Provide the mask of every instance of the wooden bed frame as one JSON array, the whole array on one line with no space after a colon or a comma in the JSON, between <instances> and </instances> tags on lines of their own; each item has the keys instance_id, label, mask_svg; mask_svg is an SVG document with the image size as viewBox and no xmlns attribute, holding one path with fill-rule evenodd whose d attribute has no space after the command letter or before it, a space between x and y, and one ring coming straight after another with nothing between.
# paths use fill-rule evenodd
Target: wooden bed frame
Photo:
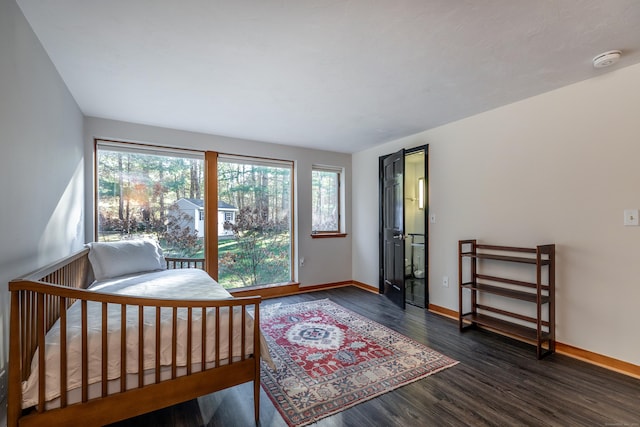
<instances>
[{"instance_id":1,"label":"wooden bed frame","mask_svg":"<svg viewBox=\"0 0 640 427\"><path fill-rule=\"evenodd\" d=\"M11 304L7 426L61 426L79 423L87 425L103 425L159 409L249 381L254 383L254 414L257 425L259 418L260 367L259 297L235 298L227 300L178 300L134 297L89 291L85 289L93 280L93 273L88 258L88 248L10 283ZM106 318L107 306L117 305L121 307L123 326L125 321L126 306L138 306L138 314L143 312L142 307L155 307L157 319L161 310L173 310L173 329L171 379L160 380L159 349L156 345L153 351L156 355L155 381L143 382L142 356L144 349L140 345L138 379L133 389L126 379L126 352L122 344L120 352L122 370L118 394L107 394L106 381L102 381L102 391L99 397L89 398L87 375L87 319L86 305L89 300L102 303L102 361L102 378L106 378ZM189 310L187 330L192 331L191 313L201 310L214 310L217 317L222 307L240 307L242 315L242 355L227 364L220 364L220 353L216 350L214 367L208 368L203 364L192 366L191 351L187 351L186 375L177 375L176 356L176 315L178 308ZM77 300L82 306L82 371L81 402L68 405L66 387L66 311ZM44 404L45 377L44 366L45 356L44 352L45 334L59 318L61 327L60 408L47 410ZM22 410L22 383L30 374L32 357L37 353L39 359L38 406ZM248 309L253 309L254 322L252 331L253 353L245 357L245 340L249 339L244 320ZM167 260L168 268L193 267L190 263L181 264L175 260ZM215 321L214 338L219 349L219 322ZM186 339L188 349L193 349L190 331ZM210 330L214 328L205 321L201 328ZM202 333L202 345L205 349L206 334ZM159 341L159 327L155 327L157 341ZM141 331L137 342L144 342ZM229 349L233 348L230 335ZM144 319L138 316L140 326Z\"/></svg>"}]
</instances>

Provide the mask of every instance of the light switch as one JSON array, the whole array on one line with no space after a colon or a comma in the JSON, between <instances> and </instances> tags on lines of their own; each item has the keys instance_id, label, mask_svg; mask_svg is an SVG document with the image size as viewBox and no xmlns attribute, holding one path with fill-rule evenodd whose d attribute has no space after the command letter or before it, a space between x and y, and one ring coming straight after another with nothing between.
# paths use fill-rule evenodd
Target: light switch
<instances>
[{"instance_id":1,"label":"light switch","mask_svg":"<svg viewBox=\"0 0 640 427\"><path fill-rule=\"evenodd\" d=\"M638 226L639 224L639 210L637 209L625 209L624 212L624 225L627 226Z\"/></svg>"}]
</instances>

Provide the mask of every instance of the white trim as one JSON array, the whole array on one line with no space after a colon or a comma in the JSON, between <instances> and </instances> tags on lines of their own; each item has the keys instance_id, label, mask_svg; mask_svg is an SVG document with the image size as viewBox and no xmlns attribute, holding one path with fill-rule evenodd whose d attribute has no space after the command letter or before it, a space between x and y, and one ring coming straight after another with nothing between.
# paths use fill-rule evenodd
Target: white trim
<instances>
[{"instance_id":1,"label":"white trim","mask_svg":"<svg viewBox=\"0 0 640 427\"><path fill-rule=\"evenodd\" d=\"M312 170L315 171L328 172L332 172L341 174L344 172L344 168L340 167L325 165L321 165L316 164L312 165Z\"/></svg>"},{"instance_id":2,"label":"white trim","mask_svg":"<svg viewBox=\"0 0 640 427\"><path fill-rule=\"evenodd\" d=\"M152 155L171 157L178 157L204 160L204 152L200 151L185 149L181 149L136 143L124 142L96 139L96 148L99 150L128 153Z\"/></svg>"},{"instance_id":3,"label":"white trim","mask_svg":"<svg viewBox=\"0 0 640 427\"><path fill-rule=\"evenodd\" d=\"M240 164L244 164L262 166L277 167L288 168L293 169L293 161L288 160L284 160L270 159L258 157L246 156L234 155L222 154L218 154L218 161L222 162Z\"/></svg>"}]
</instances>

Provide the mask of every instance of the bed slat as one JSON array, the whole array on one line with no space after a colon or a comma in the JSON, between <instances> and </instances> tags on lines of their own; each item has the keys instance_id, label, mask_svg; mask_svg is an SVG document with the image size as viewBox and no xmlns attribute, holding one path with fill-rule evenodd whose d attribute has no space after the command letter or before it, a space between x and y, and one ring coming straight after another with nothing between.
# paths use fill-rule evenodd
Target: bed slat
<instances>
[{"instance_id":1,"label":"bed slat","mask_svg":"<svg viewBox=\"0 0 640 427\"><path fill-rule=\"evenodd\" d=\"M87 314L88 316L87 307L87 303L86 299L81 301L82 333L82 402L88 402L88 335Z\"/></svg>"},{"instance_id":2,"label":"bed slat","mask_svg":"<svg viewBox=\"0 0 640 427\"><path fill-rule=\"evenodd\" d=\"M220 313L220 309L216 307L215 316L215 334L214 332L215 340L215 366L220 366Z\"/></svg>"},{"instance_id":3,"label":"bed slat","mask_svg":"<svg viewBox=\"0 0 640 427\"><path fill-rule=\"evenodd\" d=\"M102 353L101 362L101 380L102 378L101 396L103 397L107 396L108 364L108 342L107 337L108 329L107 322L108 304L103 302L101 306L102 306L101 322L102 322L101 333Z\"/></svg>"},{"instance_id":4,"label":"bed slat","mask_svg":"<svg viewBox=\"0 0 640 427\"><path fill-rule=\"evenodd\" d=\"M202 362L201 367L201 371L205 370L206 351L206 347L207 339L206 341L207 331L207 312L206 308L202 308L202 318L201 351L201 358Z\"/></svg>"},{"instance_id":5,"label":"bed slat","mask_svg":"<svg viewBox=\"0 0 640 427\"><path fill-rule=\"evenodd\" d=\"M143 310L144 306L140 305L138 307L138 387L141 388L144 386L144 382L143 378L144 374L144 314Z\"/></svg>"},{"instance_id":6,"label":"bed slat","mask_svg":"<svg viewBox=\"0 0 640 427\"><path fill-rule=\"evenodd\" d=\"M38 376L39 380L39 385L38 396L39 406L38 411L40 412L44 411L45 393L45 342L44 319L44 294L40 293L37 296L37 337L39 352L39 372Z\"/></svg>"},{"instance_id":7,"label":"bed slat","mask_svg":"<svg viewBox=\"0 0 640 427\"><path fill-rule=\"evenodd\" d=\"M260 403L259 405L260 391L260 372L261 368L260 363L260 331L259 323L260 315L259 302L254 305L254 321L253 346L254 352L253 356L254 372L253 376L254 392L254 413L256 425L259 425L259 417L260 411L259 412Z\"/></svg>"},{"instance_id":8,"label":"bed slat","mask_svg":"<svg viewBox=\"0 0 640 427\"><path fill-rule=\"evenodd\" d=\"M156 338L155 340L156 344L155 353L155 382L156 384L160 382L160 365L161 367L160 358L160 351L161 339L160 328L161 308L156 306L155 324L154 325Z\"/></svg>"},{"instance_id":9,"label":"bed slat","mask_svg":"<svg viewBox=\"0 0 640 427\"><path fill-rule=\"evenodd\" d=\"M126 356L126 330L127 332L126 325L126 313L127 305L121 305L121 312L120 335L121 339L120 348L120 391L122 392L126 391L126 363L127 365Z\"/></svg>"},{"instance_id":10,"label":"bed slat","mask_svg":"<svg viewBox=\"0 0 640 427\"><path fill-rule=\"evenodd\" d=\"M67 406L67 351L61 351L60 360L60 384L61 406L63 408ZM67 325L66 298L62 297L60 306L63 307L61 312L60 323L60 346L63 350L67 348Z\"/></svg>"},{"instance_id":11,"label":"bed slat","mask_svg":"<svg viewBox=\"0 0 640 427\"><path fill-rule=\"evenodd\" d=\"M187 351L186 349L187 357L187 375L191 375L192 371L192 336L193 330L192 307L188 307L187 310ZM204 358L203 361L204 363Z\"/></svg>"},{"instance_id":12,"label":"bed slat","mask_svg":"<svg viewBox=\"0 0 640 427\"><path fill-rule=\"evenodd\" d=\"M241 306L241 324L242 322L241 329L241 354L240 356L243 361L245 360L245 355L246 351L245 347L246 333L246 306Z\"/></svg>"},{"instance_id":13,"label":"bed slat","mask_svg":"<svg viewBox=\"0 0 640 427\"><path fill-rule=\"evenodd\" d=\"M234 309L233 307L229 307L228 314L229 331L228 336L229 334L228 341L228 349L227 358L228 364L232 364L233 362L233 315Z\"/></svg>"},{"instance_id":14,"label":"bed slat","mask_svg":"<svg viewBox=\"0 0 640 427\"><path fill-rule=\"evenodd\" d=\"M177 333L177 307L173 307L172 314L172 343L171 374L171 378L175 379L177 375L177 338L178 340Z\"/></svg>"}]
</instances>

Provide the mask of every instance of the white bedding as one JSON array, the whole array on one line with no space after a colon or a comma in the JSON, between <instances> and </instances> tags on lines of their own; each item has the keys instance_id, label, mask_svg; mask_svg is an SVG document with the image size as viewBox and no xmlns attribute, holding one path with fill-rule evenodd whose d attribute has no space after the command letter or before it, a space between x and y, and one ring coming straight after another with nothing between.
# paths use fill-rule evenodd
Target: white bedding
<instances>
[{"instance_id":1,"label":"white bedding","mask_svg":"<svg viewBox=\"0 0 640 427\"><path fill-rule=\"evenodd\" d=\"M172 299L228 299L232 296L205 272L197 269L177 269L124 276L94 283L89 289L106 293ZM68 391L81 387L81 361L82 353L81 306L78 300L67 311L67 378ZM87 302L88 334L88 384L102 382L102 303ZM46 381L45 400L49 401L60 396L60 326L58 320L46 336L45 355ZM108 310L108 380L120 377L121 306L110 304ZM128 374L138 373L138 306L127 306L126 344L126 370ZM154 369L155 365L155 307L144 308L144 370ZM172 365L172 309L164 308L161 315L160 361L162 366ZM23 394L23 409L38 403L38 351L33 358L30 377L22 384ZM178 366L187 366L187 309L178 309L177 334L178 340L176 361ZM202 309L194 309L192 315L192 361L194 365L201 363ZM222 364L229 360L229 328L228 307L220 310L219 356ZM207 309L206 363L215 362L215 310ZM241 354L241 312L238 306L233 314L233 342L232 357L235 361ZM248 331L245 341L245 354L253 354L253 336ZM270 360L264 338L261 342L263 359ZM253 320L249 315L246 324L247 331L252 330Z\"/></svg>"}]
</instances>

